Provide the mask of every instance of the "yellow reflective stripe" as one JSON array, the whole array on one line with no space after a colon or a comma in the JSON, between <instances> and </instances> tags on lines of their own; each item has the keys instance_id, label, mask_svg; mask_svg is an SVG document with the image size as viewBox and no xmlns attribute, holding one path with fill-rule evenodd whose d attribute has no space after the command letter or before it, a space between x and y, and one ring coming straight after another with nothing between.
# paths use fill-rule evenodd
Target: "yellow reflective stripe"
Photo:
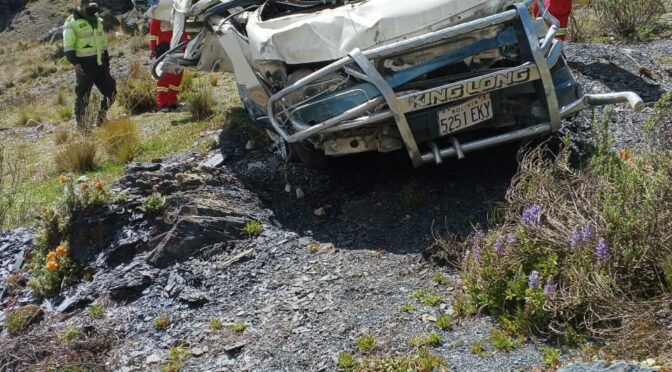
<instances>
[{"instance_id":1,"label":"yellow reflective stripe","mask_svg":"<svg viewBox=\"0 0 672 372\"><path fill-rule=\"evenodd\" d=\"M150 42L151 41L156 40L158 40L158 37L157 36L153 36L153 35L149 37Z\"/></svg>"},{"instance_id":2,"label":"yellow reflective stripe","mask_svg":"<svg viewBox=\"0 0 672 372\"><path fill-rule=\"evenodd\" d=\"M157 87L157 91L160 92L168 92L169 90L169 88L165 87Z\"/></svg>"},{"instance_id":3,"label":"yellow reflective stripe","mask_svg":"<svg viewBox=\"0 0 672 372\"><path fill-rule=\"evenodd\" d=\"M94 36L94 32L88 31L90 32L84 32L77 34L78 38L83 39L85 39L90 38Z\"/></svg>"},{"instance_id":4,"label":"yellow reflective stripe","mask_svg":"<svg viewBox=\"0 0 672 372\"><path fill-rule=\"evenodd\" d=\"M64 48L64 52L74 51L75 49L75 48L71 46L67 46L65 47Z\"/></svg>"},{"instance_id":5,"label":"yellow reflective stripe","mask_svg":"<svg viewBox=\"0 0 672 372\"><path fill-rule=\"evenodd\" d=\"M180 92L179 91L181 90L180 86L170 85L169 84L169 88L172 90Z\"/></svg>"},{"instance_id":6,"label":"yellow reflective stripe","mask_svg":"<svg viewBox=\"0 0 672 372\"><path fill-rule=\"evenodd\" d=\"M562 36L566 35L567 31L567 28L559 28L557 32L556 31L556 36Z\"/></svg>"},{"instance_id":7,"label":"yellow reflective stripe","mask_svg":"<svg viewBox=\"0 0 672 372\"><path fill-rule=\"evenodd\" d=\"M95 50L89 50L81 51L83 50L80 50L76 51L76 56L79 57L86 57L95 56L97 55L97 51Z\"/></svg>"}]
</instances>

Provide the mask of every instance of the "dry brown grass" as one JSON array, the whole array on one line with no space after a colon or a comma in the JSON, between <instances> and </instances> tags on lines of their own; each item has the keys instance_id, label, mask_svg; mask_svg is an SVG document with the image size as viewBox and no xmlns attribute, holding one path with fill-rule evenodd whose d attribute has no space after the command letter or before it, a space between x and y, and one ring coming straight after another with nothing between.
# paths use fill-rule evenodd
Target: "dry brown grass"
<instances>
[{"instance_id":1,"label":"dry brown grass","mask_svg":"<svg viewBox=\"0 0 672 372\"><path fill-rule=\"evenodd\" d=\"M182 99L189 104L190 112L195 119L202 120L209 118L213 114L215 105L216 103L213 97L213 93L211 87L202 82L194 84L193 88L187 91L182 94Z\"/></svg>"},{"instance_id":2,"label":"dry brown grass","mask_svg":"<svg viewBox=\"0 0 672 372\"><path fill-rule=\"evenodd\" d=\"M102 145L108 154L120 162L127 163L133 160L137 154L140 143L140 136L138 128L132 120L128 117L124 117L106 122L102 127L96 129L94 132L95 137Z\"/></svg>"},{"instance_id":3,"label":"dry brown grass","mask_svg":"<svg viewBox=\"0 0 672 372\"><path fill-rule=\"evenodd\" d=\"M76 337L67 341L62 340L59 333L42 329L28 334L0 341L0 365L4 371L40 371L53 370L63 371L70 370L103 371L107 370L105 363L106 356L114 347L121 337L109 327L93 326L86 326Z\"/></svg>"},{"instance_id":4,"label":"dry brown grass","mask_svg":"<svg viewBox=\"0 0 672 372\"><path fill-rule=\"evenodd\" d=\"M133 61L129 67L129 73L128 77L119 83L117 97L117 101L129 114L138 114L150 111L154 109L156 104L155 99L155 83L150 74L143 69L139 61Z\"/></svg>"},{"instance_id":5,"label":"dry brown grass","mask_svg":"<svg viewBox=\"0 0 672 372\"><path fill-rule=\"evenodd\" d=\"M78 135L72 137L68 142L64 143L58 147L54 155L54 163L55 167L58 172L81 172L93 170L98 166L98 148L96 142L87 136Z\"/></svg>"}]
</instances>

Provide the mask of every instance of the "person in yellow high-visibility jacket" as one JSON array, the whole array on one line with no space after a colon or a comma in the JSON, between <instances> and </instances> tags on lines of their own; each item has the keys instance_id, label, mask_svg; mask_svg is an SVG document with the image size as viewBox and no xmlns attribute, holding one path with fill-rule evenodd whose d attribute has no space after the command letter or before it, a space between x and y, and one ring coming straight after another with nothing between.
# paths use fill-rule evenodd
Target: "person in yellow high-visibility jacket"
<instances>
[{"instance_id":1,"label":"person in yellow high-visibility jacket","mask_svg":"<svg viewBox=\"0 0 672 372\"><path fill-rule=\"evenodd\" d=\"M84 116L92 87L96 86L103 96L94 125L101 125L105 119L107 111L113 102L116 94L116 83L110 72L110 58L107 50L108 44L107 37L103 29L103 19L97 16L98 8L96 3L89 0L81 0L80 5L65 21L63 33L64 50L67 60L74 66L75 76L75 91L76 95L75 106L75 115L78 127L85 130L88 124L84 122Z\"/></svg>"}]
</instances>

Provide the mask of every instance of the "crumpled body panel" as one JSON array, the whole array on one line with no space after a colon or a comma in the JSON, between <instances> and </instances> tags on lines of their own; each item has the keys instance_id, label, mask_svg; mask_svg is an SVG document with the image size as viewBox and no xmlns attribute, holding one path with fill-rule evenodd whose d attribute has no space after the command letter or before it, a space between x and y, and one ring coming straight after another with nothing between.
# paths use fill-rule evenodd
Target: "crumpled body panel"
<instances>
[{"instance_id":1,"label":"crumpled body panel","mask_svg":"<svg viewBox=\"0 0 672 372\"><path fill-rule=\"evenodd\" d=\"M295 14L264 21L260 19L259 10L253 13L247 25L247 30L253 60L278 60L290 64L297 64L329 61L343 57L356 48L364 50L376 46L423 34L453 25L496 13L512 0L369 0L364 2L303 14Z\"/></svg>"}]
</instances>

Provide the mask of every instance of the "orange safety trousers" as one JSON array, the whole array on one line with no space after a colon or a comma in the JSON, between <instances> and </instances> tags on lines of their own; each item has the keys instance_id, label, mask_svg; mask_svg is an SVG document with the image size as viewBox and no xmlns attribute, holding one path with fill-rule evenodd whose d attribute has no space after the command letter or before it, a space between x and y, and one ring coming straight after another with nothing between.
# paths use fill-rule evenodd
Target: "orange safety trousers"
<instances>
[{"instance_id":1,"label":"orange safety trousers","mask_svg":"<svg viewBox=\"0 0 672 372\"><path fill-rule=\"evenodd\" d=\"M572 9L572 0L543 0L544 6L550 14L557 18L560 24L558 32L556 34L556 39L565 40L569 19ZM538 8L536 0L534 0L532 11L535 16L540 17L542 15Z\"/></svg>"},{"instance_id":2,"label":"orange safety trousers","mask_svg":"<svg viewBox=\"0 0 672 372\"><path fill-rule=\"evenodd\" d=\"M156 82L156 101L157 107L161 108L167 106L173 106L177 105L181 82L182 82L183 72L181 71L178 73L164 73L161 79ZM172 27L170 22L163 21L156 19L150 19L149 26L149 30L150 40L149 45L151 50L159 57L168 50L172 37ZM188 39L186 34L182 36L184 40Z\"/></svg>"}]
</instances>

